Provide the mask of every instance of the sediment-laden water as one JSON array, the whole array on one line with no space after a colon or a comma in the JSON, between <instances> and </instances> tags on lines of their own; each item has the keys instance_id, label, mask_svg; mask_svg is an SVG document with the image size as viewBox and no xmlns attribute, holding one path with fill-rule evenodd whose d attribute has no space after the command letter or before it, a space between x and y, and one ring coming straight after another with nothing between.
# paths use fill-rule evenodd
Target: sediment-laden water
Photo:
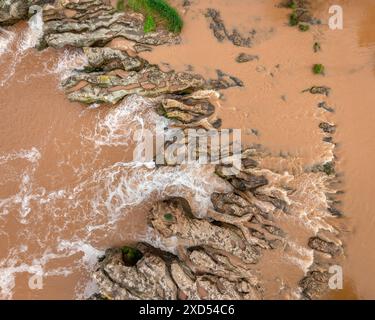
<instances>
[{"instance_id":1,"label":"sediment-laden water","mask_svg":"<svg viewBox=\"0 0 375 320\"><path fill-rule=\"evenodd\" d=\"M372 207L371 203L374 151L371 128L374 119L375 49L374 6L371 1L340 1L345 11L345 26L343 31L332 31L325 25L313 27L309 33L303 33L287 25L287 10L275 7L276 1L207 0L194 2L184 9L179 1L172 1L184 13L185 27L180 45L160 47L141 55L150 61L180 71L192 69L208 78L215 78L217 69L242 79L244 87L227 89L216 113L223 119L223 127L241 129L244 144L262 144L269 155L262 160L270 182L270 188L278 192L287 187L297 192L282 195L290 207L290 214L278 217L288 235L288 252L268 254L259 267L265 280L266 298L298 298L297 284L312 262L313 253L302 240L323 229L342 232L346 254L344 268L345 290L332 293L332 297L348 297L371 298L375 296L375 284L370 275L375 265ZM167 196L183 196L190 200L193 210L203 214L211 207L210 195L214 192L230 191L229 186L213 174L213 165L152 168L133 162L133 132L140 128L153 129L157 122L168 122L153 111L150 100L132 95L115 107L94 105L87 107L69 102L59 86L61 80L85 63L85 56L77 49L37 51L33 49L40 35L41 21L35 18L28 24L24 22L0 30L0 114L1 127L0 160L0 297L5 299L30 298L84 298L96 291L90 276L93 266L106 248L138 241L154 242L144 218L152 203ZM327 204L325 176L308 175L304 169L333 159L335 151L342 181L338 188L345 190L340 208L346 216L331 222L325 215ZM245 32L255 30L252 48L239 48L228 42L219 43L214 37L204 13L208 7L218 9L227 26ZM317 107L322 98L300 92L313 85L326 85L332 88L332 94L324 101L336 111L331 113ZM323 141L324 135L319 127L320 122L335 123L338 128L334 140L338 145ZM30 289L29 279L34 274L43 275L43 289ZM328 2L318 1L315 14L324 19L328 18ZM312 75L311 67L314 63L324 63L327 69L325 77ZM255 55L256 59L243 65L235 61L240 52ZM322 44L322 52L314 53L311 46L316 40ZM109 45L122 48L120 40Z\"/></svg>"}]
</instances>

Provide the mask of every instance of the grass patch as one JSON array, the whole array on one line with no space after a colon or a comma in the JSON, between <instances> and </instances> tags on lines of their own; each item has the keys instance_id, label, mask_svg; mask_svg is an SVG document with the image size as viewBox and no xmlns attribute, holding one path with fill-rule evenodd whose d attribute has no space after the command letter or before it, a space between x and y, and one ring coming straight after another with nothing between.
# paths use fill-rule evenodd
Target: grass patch
<instances>
[{"instance_id":1,"label":"grass patch","mask_svg":"<svg viewBox=\"0 0 375 320\"><path fill-rule=\"evenodd\" d=\"M143 256L143 255L138 249L127 246L123 246L125 247L122 247L123 260L126 266L134 266Z\"/></svg>"},{"instance_id":2,"label":"grass patch","mask_svg":"<svg viewBox=\"0 0 375 320\"><path fill-rule=\"evenodd\" d=\"M291 15L290 13L289 20L289 24L290 26L294 26L298 25L299 21L297 14L294 11Z\"/></svg>"},{"instance_id":3,"label":"grass patch","mask_svg":"<svg viewBox=\"0 0 375 320\"><path fill-rule=\"evenodd\" d=\"M169 213L168 213L164 215L164 219L169 222L172 222L173 220L173 215Z\"/></svg>"},{"instance_id":4,"label":"grass patch","mask_svg":"<svg viewBox=\"0 0 375 320\"><path fill-rule=\"evenodd\" d=\"M125 7L125 1L123 0L117 0L116 6L116 10L120 11L124 11Z\"/></svg>"},{"instance_id":5,"label":"grass patch","mask_svg":"<svg viewBox=\"0 0 375 320\"><path fill-rule=\"evenodd\" d=\"M305 32L309 30L310 28L310 26L309 25L304 23L300 23L299 26L298 25L300 31Z\"/></svg>"},{"instance_id":6,"label":"grass patch","mask_svg":"<svg viewBox=\"0 0 375 320\"><path fill-rule=\"evenodd\" d=\"M313 73L316 74L324 75L325 71L325 69L324 65L320 64L315 64L313 67Z\"/></svg>"},{"instance_id":7,"label":"grass patch","mask_svg":"<svg viewBox=\"0 0 375 320\"><path fill-rule=\"evenodd\" d=\"M153 16L151 15L147 15L144 24L144 31L145 33L154 32L156 29L156 22Z\"/></svg>"},{"instance_id":8,"label":"grass patch","mask_svg":"<svg viewBox=\"0 0 375 320\"><path fill-rule=\"evenodd\" d=\"M155 22L160 22L161 24L165 24L168 30L175 33L180 33L183 26L183 22L180 16L176 10L168 4L168 2L164 0L128 0L128 6L134 11L143 13L146 16L144 30L148 32L155 31L157 23Z\"/></svg>"},{"instance_id":9,"label":"grass patch","mask_svg":"<svg viewBox=\"0 0 375 320\"><path fill-rule=\"evenodd\" d=\"M288 8L295 9L297 8L297 6L296 2L292 0L292 2L291 0L287 6Z\"/></svg>"}]
</instances>

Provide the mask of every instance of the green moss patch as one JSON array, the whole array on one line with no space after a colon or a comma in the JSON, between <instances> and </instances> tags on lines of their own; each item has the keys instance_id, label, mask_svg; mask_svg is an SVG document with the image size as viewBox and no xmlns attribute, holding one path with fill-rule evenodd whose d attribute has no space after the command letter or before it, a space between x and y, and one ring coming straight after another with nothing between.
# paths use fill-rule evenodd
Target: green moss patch
<instances>
[{"instance_id":1,"label":"green moss patch","mask_svg":"<svg viewBox=\"0 0 375 320\"><path fill-rule=\"evenodd\" d=\"M169 31L176 33L180 33L183 26L183 22L181 18L176 9L170 6L168 2L164 0L128 0L127 4L129 8L134 11L143 13L146 17L144 26L145 32L151 32L157 29L156 28L157 24L164 24Z\"/></svg>"},{"instance_id":2,"label":"green moss patch","mask_svg":"<svg viewBox=\"0 0 375 320\"><path fill-rule=\"evenodd\" d=\"M124 264L127 266L134 266L143 256L143 255L138 249L131 247L127 246L123 246L121 250L122 250Z\"/></svg>"},{"instance_id":3,"label":"green moss patch","mask_svg":"<svg viewBox=\"0 0 375 320\"><path fill-rule=\"evenodd\" d=\"M323 75L325 74L325 69L324 65L320 64L315 64L313 67L313 72L314 74Z\"/></svg>"},{"instance_id":4,"label":"green moss patch","mask_svg":"<svg viewBox=\"0 0 375 320\"><path fill-rule=\"evenodd\" d=\"M164 215L164 219L169 222L172 222L173 220L173 215L171 213L167 213Z\"/></svg>"},{"instance_id":5,"label":"green moss patch","mask_svg":"<svg viewBox=\"0 0 375 320\"><path fill-rule=\"evenodd\" d=\"M117 0L116 7L117 10L120 11L124 11L125 7L125 3L124 0Z\"/></svg>"}]
</instances>

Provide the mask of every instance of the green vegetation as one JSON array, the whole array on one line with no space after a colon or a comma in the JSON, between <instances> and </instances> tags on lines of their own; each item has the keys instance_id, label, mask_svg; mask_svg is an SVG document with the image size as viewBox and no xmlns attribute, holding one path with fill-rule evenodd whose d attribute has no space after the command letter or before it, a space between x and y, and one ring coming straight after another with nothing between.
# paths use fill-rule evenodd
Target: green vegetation
<instances>
[{"instance_id":1,"label":"green vegetation","mask_svg":"<svg viewBox=\"0 0 375 320\"><path fill-rule=\"evenodd\" d=\"M304 18L305 14L304 3L300 1L298 2L294 0L291 0L284 6L290 9L292 9L292 13L289 16L289 25L295 27L293 26L298 26L299 30L303 32L305 32L309 30L311 26L307 23L303 21L307 20Z\"/></svg>"},{"instance_id":2,"label":"green vegetation","mask_svg":"<svg viewBox=\"0 0 375 320\"><path fill-rule=\"evenodd\" d=\"M125 5L124 0L117 0L116 7L117 10L120 11L124 11L125 7Z\"/></svg>"},{"instance_id":3,"label":"green vegetation","mask_svg":"<svg viewBox=\"0 0 375 320\"><path fill-rule=\"evenodd\" d=\"M144 31L145 33L154 32L156 29L156 23L154 17L151 15L147 15L144 24Z\"/></svg>"},{"instance_id":4,"label":"green vegetation","mask_svg":"<svg viewBox=\"0 0 375 320\"><path fill-rule=\"evenodd\" d=\"M300 23L299 26L298 25L300 31L305 32L309 30L310 28L310 26L308 24L304 23Z\"/></svg>"},{"instance_id":5,"label":"green vegetation","mask_svg":"<svg viewBox=\"0 0 375 320\"><path fill-rule=\"evenodd\" d=\"M289 17L289 24L290 26L294 26L298 25L299 21L297 14L294 11Z\"/></svg>"},{"instance_id":6,"label":"green vegetation","mask_svg":"<svg viewBox=\"0 0 375 320\"><path fill-rule=\"evenodd\" d=\"M320 64L315 64L313 67L313 73L315 74L319 74L324 75L325 71L325 69L324 65Z\"/></svg>"},{"instance_id":7,"label":"green vegetation","mask_svg":"<svg viewBox=\"0 0 375 320\"><path fill-rule=\"evenodd\" d=\"M293 0L292 1L291 0L287 6L288 8L295 9L297 8L297 5L295 1Z\"/></svg>"},{"instance_id":8,"label":"green vegetation","mask_svg":"<svg viewBox=\"0 0 375 320\"><path fill-rule=\"evenodd\" d=\"M122 246L123 260L126 266L134 266L143 256L143 254L137 249L131 247L125 246L123 248Z\"/></svg>"},{"instance_id":9,"label":"green vegetation","mask_svg":"<svg viewBox=\"0 0 375 320\"><path fill-rule=\"evenodd\" d=\"M168 213L164 215L164 218L165 220L170 222L173 221L173 215L169 213Z\"/></svg>"},{"instance_id":10,"label":"green vegetation","mask_svg":"<svg viewBox=\"0 0 375 320\"><path fill-rule=\"evenodd\" d=\"M164 0L128 0L127 5L134 11L143 13L146 17L144 27L145 32L151 32L157 29L156 28L157 22L161 24L165 24L168 30L172 32L179 33L181 32L183 26L183 22L180 16L177 11L173 8Z\"/></svg>"}]
</instances>

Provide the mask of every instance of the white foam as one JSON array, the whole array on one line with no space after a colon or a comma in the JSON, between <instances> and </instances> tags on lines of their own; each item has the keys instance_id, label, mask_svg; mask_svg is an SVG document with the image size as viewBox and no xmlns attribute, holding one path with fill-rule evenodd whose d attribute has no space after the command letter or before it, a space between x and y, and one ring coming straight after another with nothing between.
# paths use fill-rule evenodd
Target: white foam
<instances>
[{"instance_id":1,"label":"white foam","mask_svg":"<svg viewBox=\"0 0 375 320\"><path fill-rule=\"evenodd\" d=\"M167 121L155 113L153 105L150 100L141 97L136 95L132 95L123 100L116 108L110 110L103 119L98 119L94 132L84 136L83 138L93 141L97 146L120 146L124 147L128 146L130 141L133 137L135 130L143 130L148 127L151 130L155 128L156 123L160 122L165 125Z\"/></svg>"},{"instance_id":2,"label":"white foam","mask_svg":"<svg viewBox=\"0 0 375 320\"><path fill-rule=\"evenodd\" d=\"M19 44L19 50L20 52L24 52L29 49L34 47L37 46L40 40L43 35L43 24L44 26L43 17L43 12L41 7L37 6L33 6L37 12L29 19L28 24L28 28L24 34Z\"/></svg>"},{"instance_id":3,"label":"white foam","mask_svg":"<svg viewBox=\"0 0 375 320\"><path fill-rule=\"evenodd\" d=\"M15 33L2 28L0 28L0 57L4 54L10 51L9 48L13 42L15 38Z\"/></svg>"},{"instance_id":4,"label":"white foam","mask_svg":"<svg viewBox=\"0 0 375 320\"><path fill-rule=\"evenodd\" d=\"M15 72L17 66L23 59L26 56L28 49L33 48L37 45L40 39L43 34L43 21L42 12L39 6L40 10L38 10L36 14L32 16L28 22L28 28L22 32L21 37L17 44L17 48L11 63L7 71L6 70L6 75L0 82L0 87L4 86L13 76Z\"/></svg>"}]
</instances>

